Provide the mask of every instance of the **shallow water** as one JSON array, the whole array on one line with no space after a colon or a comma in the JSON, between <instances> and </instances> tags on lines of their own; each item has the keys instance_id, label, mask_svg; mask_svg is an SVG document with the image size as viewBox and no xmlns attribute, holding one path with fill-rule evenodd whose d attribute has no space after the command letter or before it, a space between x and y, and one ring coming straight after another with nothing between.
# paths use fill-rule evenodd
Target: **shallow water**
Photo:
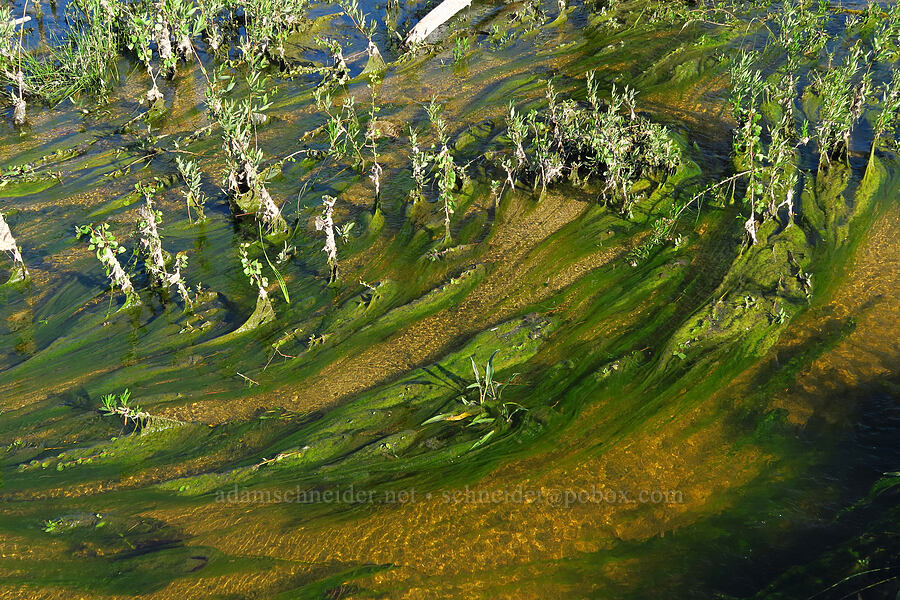
<instances>
[{"instance_id":1,"label":"shallow water","mask_svg":"<svg viewBox=\"0 0 900 600\"><path fill-rule=\"evenodd\" d=\"M449 40L411 61L393 63L379 89L382 118L401 133L383 142L385 192L375 215L369 177L336 167L318 170L308 161L285 164L269 186L293 227L296 255L278 266L291 298L287 304L270 274L276 321L243 335L233 333L252 312L257 294L241 272L237 245L260 238L254 227L234 220L219 185L223 161L216 133L183 147L197 155L210 200L204 225L189 223L171 152L149 157L138 145L140 128L122 134L120 126L145 110L136 102L150 82L128 59L119 63L121 82L106 105L31 106L27 128L0 127L0 159L4 168L45 158L36 181L0 187L1 207L20 245L32 279L0 288L0 590L9 597L310 598L331 597L651 597L792 598L893 597L899 589L896 539L898 444L898 286L900 166L893 152L878 152L883 175L863 181L872 128L857 126L846 189L835 183L834 219L817 229L811 216L783 231L769 231L761 247L780 261L754 271L734 205L706 205L679 222L684 244L658 246L632 265L632 252L677 197L731 170L726 68L715 56L743 45L763 45L763 30L750 27L746 37L708 27L687 28L643 21L644 2L618 6L628 26L613 31L585 7L527 34L517 27L503 48L486 41L492 23L504 23L513 6L477 7L450 27L475 31L467 58L455 65ZM493 173L480 158L503 143L507 101L540 104L549 77L560 92L581 99L586 71L596 69L604 91L615 82L638 88L638 107L686 140L688 162L627 219L590 188L552 187L539 200L523 191L494 202L486 188ZM166 181L156 200L165 250L188 252L187 280L215 293L191 315L145 291L141 308L123 311L88 246L71 235L76 225L106 222L130 252L137 244L135 182ZM425 257L443 231L432 204L410 210L407 123L426 131L425 102L443 101L456 156L471 169L452 228L458 249L435 261ZM489 429L447 421L424 425L433 415L460 410L459 389L471 382L470 355L483 365L494 351L501 380L517 375L503 397L527 408L474 449ZM259 145L271 159L296 152L301 136L325 121L312 100L313 77L280 78L269 123L259 128ZM184 65L163 88L168 113L154 125L158 145L206 125L201 71ZM813 298L789 306L790 319L776 325L763 302L771 279L791 278L784 252L797 244L815 279ZM329 287L324 254L312 222L326 192L340 197L335 221L356 223L350 242L339 247L342 278ZM140 433L98 412L102 395L127 389L143 410L181 423ZM328 25L356 52L365 46L349 24L338 18ZM317 60L309 34L300 33L288 49L293 56ZM802 211L827 194L815 194L811 169ZM397 50L379 33L385 60L398 61ZM349 88L365 104L366 84L359 78ZM418 6L398 18L408 24L425 11ZM799 150L801 163L813 161L812 147ZM836 13L828 27L838 32L845 17ZM365 65L359 56L350 63L353 76ZM704 31L722 39L696 43Z\"/></svg>"}]
</instances>

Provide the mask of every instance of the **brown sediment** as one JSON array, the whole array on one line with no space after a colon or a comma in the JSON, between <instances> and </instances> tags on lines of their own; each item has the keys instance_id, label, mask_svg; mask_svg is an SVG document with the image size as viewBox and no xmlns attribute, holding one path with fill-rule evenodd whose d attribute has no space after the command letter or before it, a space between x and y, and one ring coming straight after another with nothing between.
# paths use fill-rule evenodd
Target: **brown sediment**
<instances>
[{"instance_id":1,"label":"brown sediment","mask_svg":"<svg viewBox=\"0 0 900 600\"><path fill-rule=\"evenodd\" d=\"M790 339L785 350L788 355L793 348L800 347L823 332L839 328L851 317L855 323L854 329L829 352L820 357L798 374L797 381L790 387L779 392L772 400L772 406L786 409L792 422L804 424L814 414L832 423L847 423L856 408L855 403L837 401L862 384L894 376L900 371L900 355L897 342L900 338L900 304L895 300L900 286L900 206L893 202L887 211L875 221L858 248L852 266L852 274L835 291L832 298L823 306L812 309L803 319L799 335L785 337Z\"/></svg>"},{"instance_id":2,"label":"brown sediment","mask_svg":"<svg viewBox=\"0 0 900 600\"><path fill-rule=\"evenodd\" d=\"M205 422L243 418L261 407L281 406L304 412L318 409L353 395L432 361L465 338L509 318L519 309L549 296L571 283L585 273L608 260L612 252L600 250L548 274L547 286L533 286L528 277L518 277L522 273L539 266L543 253L532 255L533 250L564 226L578 218L591 204L554 194L549 194L538 203L526 197L519 198L513 211L503 217L506 223L497 225L496 234L488 238L485 255L479 258L489 269L484 281L456 305L442 310L408 326L379 343L328 365L317 375L298 385L287 385L268 396L241 403L240 407L218 405L213 402L204 403L193 416Z\"/></svg>"},{"instance_id":3,"label":"brown sediment","mask_svg":"<svg viewBox=\"0 0 900 600\"><path fill-rule=\"evenodd\" d=\"M697 427L722 409L718 402L709 402L685 412L664 410L605 452L598 449L605 423L603 402L593 407L583 418L598 421L594 428L558 439L555 450L531 458L509 462L470 488L473 493L516 490L517 486L543 495L546 501L520 502L446 502L441 492L405 505L385 506L333 523L302 522L302 504L272 511L260 506L216 504L179 512L166 510L150 513L188 530L196 542L241 555L263 555L313 564L392 564L393 568L373 576L362 584L388 590L397 584L408 591L405 597L513 596L500 590L514 585L516 597L536 597L551 590L566 591L565 584L537 583L527 576L530 565L538 563L546 576L546 566L564 558L608 549L621 540L641 540L660 535L727 508L720 500L727 489L737 488L757 475L766 458L753 448L722 454L719 449L729 446L730 434L726 425ZM656 505L589 500L566 507L563 500L554 503L555 494L582 490L590 494L594 490L664 490L680 492L685 502ZM198 584L175 582L159 598L176 596ZM246 579L230 575L238 589L260 585L257 575ZM608 574L625 579L633 574L626 563ZM466 542L458 543L459 532L466 532ZM439 578L444 583L436 590L431 583Z\"/></svg>"},{"instance_id":4,"label":"brown sediment","mask_svg":"<svg viewBox=\"0 0 900 600\"><path fill-rule=\"evenodd\" d=\"M728 509L728 490L737 490L760 474L771 458L750 444L722 453L733 444L734 434L718 415L753 392L753 380L769 366L764 359L740 375L708 401L682 411L675 399L632 433L604 444L604 423L615 415L602 402L590 403L582 421L596 423L592 428L557 439L554 450L529 458L509 461L469 489L475 494L523 487L550 496L554 491L604 489L680 491L685 502L657 505L624 505L591 501L566 507L538 503L485 502L446 504L439 489L432 498L395 506L383 506L325 524L303 521L302 506L271 510L261 506L213 504L183 511L160 510L150 514L177 524L196 536L195 541L241 555L264 555L293 560L305 565L390 563L394 567L360 580L362 586L379 590L404 589L407 598L478 596L527 598L574 592L572 587L547 576L547 565L572 556L605 551L621 540L647 540ZM800 399L777 398L772 404L785 406L803 421L811 414L827 414L835 409L809 399L826 395L820 385L832 385L836 364L851 360L837 384L853 386L856 372L877 375L898 359L882 352L884 337L893 335L897 326L896 305L881 301L864 310L869 301L896 287L898 273L882 267L896 252L900 221L895 209L877 223L854 263L846 292L839 292L827 306L838 315L861 315L855 332L798 376L799 385L812 385ZM216 580L228 589L260 591L277 588L279 576L273 573L269 577L232 575ZM628 581L641 571L637 561L621 560L603 565L595 585ZM816 332L816 319L803 319L771 352L783 352ZM198 583L177 581L153 597L173 597L198 587ZM458 543L459 532L466 532L465 544Z\"/></svg>"},{"instance_id":5,"label":"brown sediment","mask_svg":"<svg viewBox=\"0 0 900 600\"><path fill-rule=\"evenodd\" d=\"M759 475L772 458L751 444L733 448L734 433L720 416L754 393L755 380L771 366L767 357L739 375L705 402L682 409L676 398L645 421L636 430L607 444L605 424L617 414L602 402L583 402L587 409L580 421L594 423L593 427L557 438L553 449L532 457L509 461L468 489L475 493L523 488L549 494L562 490L590 490L594 487L630 490L677 490L685 502L638 506L589 501L565 508L544 503L478 502L445 503L439 489L431 499L355 512L336 522L304 521L302 506L287 505L274 510L265 506L217 503L191 509L154 511L151 515L177 524L196 536L195 540L236 554L278 557L301 562L300 572L324 564L390 564L394 567L360 580L362 587L378 590L404 589L407 598L478 596L527 598L574 592L571 586L546 576L548 563L611 548L620 540L647 540L728 510L728 490L737 490ZM846 285L828 302L794 324L768 354L786 353L817 335L823 320L856 316L857 329L797 376L795 386L773 398L772 406L788 408L791 421L802 424L813 414L832 419L844 418L846 410L829 391L855 386L861 379L897 371L897 352L884 351L897 336L897 305L885 300L898 285L898 270L885 267L896 260L900 227L900 211L893 207L876 222L849 269ZM638 560L613 560L599 568L596 584L627 582L641 572ZM267 577L233 575L216 579L224 588L244 591L278 589L278 574ZM166 598L185 593L200 584L178 580L153 597ZM459 543L459 532L466 532L466 542Z\"/></svg>"}]
</instances>

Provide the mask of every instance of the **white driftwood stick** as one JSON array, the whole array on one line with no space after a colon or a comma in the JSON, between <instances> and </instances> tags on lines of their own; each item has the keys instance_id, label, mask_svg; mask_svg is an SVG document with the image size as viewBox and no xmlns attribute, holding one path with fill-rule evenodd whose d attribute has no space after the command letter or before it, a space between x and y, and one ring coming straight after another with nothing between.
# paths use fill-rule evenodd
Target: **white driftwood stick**
<instances>
[{"instance_id":1,"label":"white driftwood stick","mask_svg":"<svg viewBox=\"0 0 900 600\"><path fill-rule=\"evenodd\" d=\"M405 43L409 45L423 42L432 32L463 9L471 5L472 0L443 0L438 6L433 9L412 28L406 38Z\"/></svg>"},{"instance_id":2,"label":"white driftwood stick","mask_svg":"<svg viewBox=\"0 0 900 600\"><path fill-rule=\"evenodd\" d=\"M30 15L14 19L11 23L14 26L16 26L29 22L31 19Z\"/></svg>"}]
</instances>

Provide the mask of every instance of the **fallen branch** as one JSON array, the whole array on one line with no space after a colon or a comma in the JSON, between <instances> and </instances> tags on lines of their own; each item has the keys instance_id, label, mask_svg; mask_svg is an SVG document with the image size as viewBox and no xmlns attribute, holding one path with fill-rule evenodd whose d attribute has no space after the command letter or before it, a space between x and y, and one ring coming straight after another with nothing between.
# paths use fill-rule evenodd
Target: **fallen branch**
<instances>
[{"instance_id":1,"label":"fallen branch","mask_svg":"<svg viewBox=\"0 0 900 600\"><path fill-rule=\"evenodd\" d=\"M472 0L443 0L438 6L433 9L412 28L405 39L405 44L409 46L421 43L436 29L454 16L463 9L471 5Z\"/></svg>"}]
</instances>

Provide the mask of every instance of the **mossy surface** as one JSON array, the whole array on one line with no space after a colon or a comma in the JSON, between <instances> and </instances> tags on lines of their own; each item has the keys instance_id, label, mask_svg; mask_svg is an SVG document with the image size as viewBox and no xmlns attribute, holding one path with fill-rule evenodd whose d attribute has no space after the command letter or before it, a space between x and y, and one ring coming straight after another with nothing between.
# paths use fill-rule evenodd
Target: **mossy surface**
<instances>
[{"instance_id":1,"label":"mossy surface","mask_svg":"<svg viewBox=\"0 0 900 600\"><path fill-rule=\"evenodd\" d=\"M4 168L31 165L35 173L5 176L0 195L32 277L0 288L0 595L277 598L442 596L807 598L827 589L845 596L863 565L891 569L888 531L896 517L896 321L889 276L898 243L889 233L900 188L898 156L882 148L863 152L871 127L860 124L849 160L818 166L814 144L798 144L797 210L761 224L751 245L744 228L747 209L736 186L721 197L696 199L735 169L727 114L727 55L765 41L753 8L744 22L675 19L670 5L634 0L602 10L579 4L530 28L516 7L483 7L451 27L473 31L472 55L453 65L451 38L417 54L402 57L383 38L382 195L376 207L368 171L319 159L326 145L316 137L309 158L278 163L324 121L313 99L314 78L271 70L279 82L267 122L255 134L273 165L266 187L283 209L287 233L267 240L217 186L224 168L220 139L206 124L202 72L187 66L171 84L176 102L152 120L159 152L133 123L133 100L116 97L98 113L61 105L28 132L0 129ZM636 178L629 212L597 182L555 184L539 197L524 185L494 194L491 181L505 177L496 159L508 146L507 107L545 108L549 79L560 96L584 102L587 71L595 72L605 99L614 85L636 87L639 114L667 125L681 152L677 168ZM422 108L434 96L444 105L451 148L466 177L453 189L452 243L443 241L443 212L432 185L415 204L409 170L408 125L421 131L420 146L435 142ZM190 307L151 291L132 253L140 183L154 186L164 248L190 256L184 276L202 291ZM348 40L352 78L345 89L367 103L365 45L349 24L317 7L291 40L288 67L321 62L313 36L334 29ZM106 221L129 251L121 256L141 289L141 304L123 309L73 225ZM209 199L206 222L192 224L168 139L196 158ZM340 277L330 283L322 233L315 231L323 194L338 196L336 225L354 224L337 244ZM264 297L248 284L238 257L239 243L250 242L271 283ZM101 397L128 389L149 421L101 414ZM796 99L797 116L815 121L822 102L814 93ZM477 395L488 363L503 395ZM142 72L123 71L124 95L143 85ZM766 122L781 121L779 107L761 106ZM236 199L242 212L257 212L253 198ZM664 493L662 502L640 501L641 491ZM803 77L823 65L804 57Z\"/></svg>"}]
</instances>

